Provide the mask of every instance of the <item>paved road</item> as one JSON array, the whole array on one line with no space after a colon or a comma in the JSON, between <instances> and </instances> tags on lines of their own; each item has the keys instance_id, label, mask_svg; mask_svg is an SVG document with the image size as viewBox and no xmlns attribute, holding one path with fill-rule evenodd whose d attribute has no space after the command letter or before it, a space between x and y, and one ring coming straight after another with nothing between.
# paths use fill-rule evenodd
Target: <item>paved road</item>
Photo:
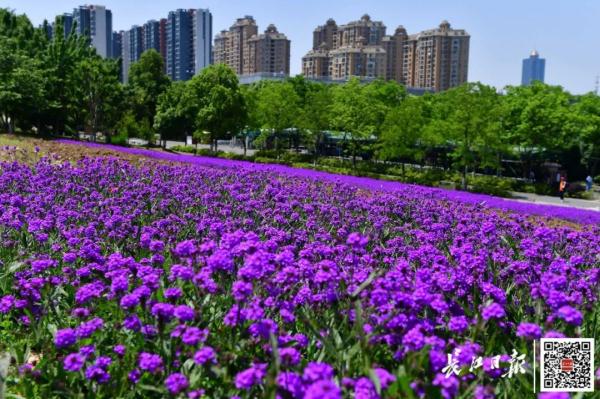
<instances>
[{"instance_id":1,"label":"paved road","mask_svg":"<svg viewBox=\"0 0 600 399\"><path fill-rule=\"evenodd\" d=\"M600 199L590 200L586 200L570 198L565 198L564 202L561 201L559 197L540 195L529 193L513 192L514 199L518 201L541 204L576 208L600 211Z\"/></svg>"}]
</instances>

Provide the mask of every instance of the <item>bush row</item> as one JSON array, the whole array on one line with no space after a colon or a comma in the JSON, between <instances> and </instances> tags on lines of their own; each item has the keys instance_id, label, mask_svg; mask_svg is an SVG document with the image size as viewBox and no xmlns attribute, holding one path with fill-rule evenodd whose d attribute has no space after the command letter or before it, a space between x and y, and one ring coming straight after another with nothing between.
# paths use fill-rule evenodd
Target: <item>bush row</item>
<instances>
[{"instance_id":1,"label":"bush row","mask_svg":"<svg viewBox=\"0 0 600 399\"><path fill-rule=\"evenodd\" d=\"M205 148L197 149L193 146L176 146L171 148L174 151L194 154L202 156L209 156L235 160L242 160L259 163L270 163L317 170L346 175L362 176L434 187L442 187L456 189L461 187L461 174L455 171L433 168L423 168L412 165L402 165L379 162L357 161L354 168L351 160L329 157L319 158L316 163L312 154L285 152L279 154L273 150L257 150L254 155L247 155L237 154L220 151L215 152ZM555 188L545 183L534 183L512 178L493 176L469 174L468 179L468 190L473 192L503 197L511 197L511 192L519 192L534 193L542 195L555 195ZM592 194L575 187L568 192L568 197L590 199Z\"/></svg>"}]
</instances>

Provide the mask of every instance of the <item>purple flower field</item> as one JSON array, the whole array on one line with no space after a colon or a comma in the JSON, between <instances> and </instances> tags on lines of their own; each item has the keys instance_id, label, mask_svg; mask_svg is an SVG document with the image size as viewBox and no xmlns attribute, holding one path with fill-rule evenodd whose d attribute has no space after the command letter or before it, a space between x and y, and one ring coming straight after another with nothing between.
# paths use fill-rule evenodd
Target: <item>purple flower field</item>
<instances>
[{"instance_id":1,"label":"purple flower field","mask_svg":"<svg viewBox=\"0 0 600 399\"><path fill-rule=\"evenodd\" d=\"M600 328L600 219L596 212L524 204L491 197L297 169L114 147L131 154L179 163L158 163L151 159L135 164L114 158L86 158L76 163L52 163L44 157L34 166L13 162L0 163L0 352L9 352L14 359L6 383L7 393L29 398L349 398L505 398L532 397L533 371L504 378L513 349L532 359L532 341L541 337L599 337ZM446 376L447 354L457 352L461 376ZM473 357L483 357L482 367L469 374ZM500 368L494 368L492 357L500 355Z\"/></svg>"}]
</instances>

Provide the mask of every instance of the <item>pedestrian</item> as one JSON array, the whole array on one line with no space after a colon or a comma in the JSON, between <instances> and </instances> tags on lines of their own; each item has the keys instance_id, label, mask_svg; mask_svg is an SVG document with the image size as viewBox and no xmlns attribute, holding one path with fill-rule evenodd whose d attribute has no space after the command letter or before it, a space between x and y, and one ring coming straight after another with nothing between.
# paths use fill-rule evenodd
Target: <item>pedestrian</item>
<instances>
[{"instance_id":1,"label":"pedestrian","mask_svg":"<svg viewBox=\"0 0 600 399\"><path fill-rule=\"evenodd\" d=\"M562 202L564 202L564 195L566 190L567 184L566 180L564 176L561 176L559 184L559 193L561 201Z\"/></svg>"},{"instance_id":2,"label":"pedestrian","mask_svg":"<svg viewBox=\"0 0 600 399\"><path fill-rule=\"evenodd\" d=\"M586 191L591 191L593 182L591 175L588 175L586 178Z\"/></svg>"},{"instance_id":3,"label":"pedestrian","mask_svg":"<svg viewBox=\"0 0 600 399\"><path fill-rule=\"evenodd\" d=\"M529 174L529 178L531 183L535 183L535 174L533 170L531 170Z\"/></svg>"}]
</instances>

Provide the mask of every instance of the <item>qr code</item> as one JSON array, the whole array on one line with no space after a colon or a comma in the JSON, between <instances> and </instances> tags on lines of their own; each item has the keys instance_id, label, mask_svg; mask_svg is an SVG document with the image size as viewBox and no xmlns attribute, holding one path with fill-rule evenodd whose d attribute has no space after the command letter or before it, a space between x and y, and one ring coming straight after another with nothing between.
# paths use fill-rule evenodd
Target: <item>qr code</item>
<instances>
[{"instance_id":1,"label":"qr code","mask_svg":"<svg viewBox=\"0 0 600 399\"><path fill-rule=\"evenodd\" d=\"M593 366L594 364L594 340L590 338L541 338L541 345L540 363L541 381L541 391L550 392L562 391L563 392L590 392L594 390Z\"/></svg>"}]
</instances>

